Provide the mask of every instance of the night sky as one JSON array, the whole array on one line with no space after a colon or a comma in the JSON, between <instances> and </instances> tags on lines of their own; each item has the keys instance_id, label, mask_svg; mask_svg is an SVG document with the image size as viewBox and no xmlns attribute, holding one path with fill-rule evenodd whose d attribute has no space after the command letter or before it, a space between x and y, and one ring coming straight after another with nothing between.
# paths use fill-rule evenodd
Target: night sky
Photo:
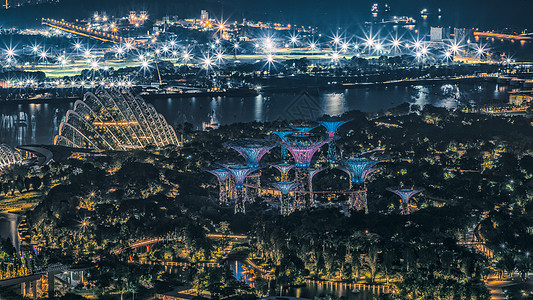
<instances>
[{"instance_id":1,"label":"night sky","mask_svg":"<svg viewBox=\"0 0 533 300\"><path fill-rule=\"evenodd\" d=\"M252 19L281 21L282 22L315 25L334 28L338 26L344 27L357 26L370 17L370 7L377 0L347 0L335 1L313 0L270 0L266 1L234 0L219 1L209 0L197 0L191 1L171 0L61 0L61 4L57 6L47 6L35 8L14 9L7 12L0 12L0 22L7 26L13 22L20 24L31 24L31 20L36 20L43 16L69 19L87 17L93 10L105 11L117 15L124 15L131 10L147 9L152 16L158 17L167 14L176 15L182 18L199 16L199 9L207 9L212 15L239 20L245 17ZM494 29L500 29L510 26L517 29L529 28L533 32L533 19L530 15L533 11L533 0L508 0L504 1L488 0L450 0L446 1L438 0L391 0L386 2L392 6L394 15L408 15L420 19L419 11L423 8L441 8L443 12L442 25L467 27L471 26ZM377 3L386 3L381 0Z\"/></svg>"}]
</instances>

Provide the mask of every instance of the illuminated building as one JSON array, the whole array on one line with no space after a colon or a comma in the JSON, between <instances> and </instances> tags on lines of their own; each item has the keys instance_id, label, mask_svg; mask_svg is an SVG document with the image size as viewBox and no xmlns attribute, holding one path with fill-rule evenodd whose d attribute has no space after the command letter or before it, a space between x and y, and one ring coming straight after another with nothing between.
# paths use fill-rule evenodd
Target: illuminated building
<instances>
[{"instance_id":1,"label":"illuminated building","mask_svg":"<svg viewBox=\"0 0 533 300\"><path fill-rule=\"evenodd\" d=\"M0 148L0 170L7 167L18 164L22 164L22 157L20 154L20 152L13 149L9 146L1 143Z\"/></svg>"},{"instance_id":2,"label":"illuminated building","mask_svg":"<svg viewBox=\"0 0 533 300\"><path fill-rule=\"evenodd\" d=\"M175 132L162 115L158 113L152 105L146 103L142 98L134 96L126 90L105 90L101 88L94 93L86 93L83 100L75 101L73 109L67 112L65 121L61 123L58 134L54 140L54 144L78 148L86 148L100 150L121 150L142 149L148 146L153 146L160 148L169 145L178 145L178 140Z\"/></svg>"}]
</instances>

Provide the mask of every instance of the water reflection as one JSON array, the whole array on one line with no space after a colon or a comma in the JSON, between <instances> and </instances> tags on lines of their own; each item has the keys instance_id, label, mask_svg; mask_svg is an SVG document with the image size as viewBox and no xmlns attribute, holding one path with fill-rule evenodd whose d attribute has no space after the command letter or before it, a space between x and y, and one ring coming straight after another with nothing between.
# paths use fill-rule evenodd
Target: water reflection
<instances>
[{"instance_id":1,"label":"water reflection","mask_svg":"<svg viewBox=\"0 0 533 300\"><path fill-rule=\"evenodd\" d=\"M240 122L287 120L298 118L316 118L324 114L335 116L351 110L360 110L364 112L379 112L406 102L423 106L429 104L446 107L456 107L459 103L454 99L459 99L464 103L482 103L509 100L506 86L499 86L494 83L483 83L481 84L453 84L433 85L374 87L345 90L341 92L324 92L318 95L305 93L277 93L248 97L206 97L174 98L162 97L158 99L149 100L166 119L168 123L175 127L186 122L192 123L196 128L201 128L203 122L209 122L214 111L220 124L225 125ZM15 146L22 144L47 144L51 143L67 110L73 108L73 103L53 102L45 104L28 104L20 105L4 104L0 105L0 142Z\"/></svg>"},{"instance_id":2,"label":"water reflection","mask_svg":"<svg viewBox=\"0 0 533 300\"><path fill-rule=\"evenodd\" d=\"M21 217L17 214L5 213L0 213L0 237L3 239L10 239L10 240L17 251L19 250L20 246L20 238L18 230L18 227L21 221Z\"/></svg>"}]
</instances>

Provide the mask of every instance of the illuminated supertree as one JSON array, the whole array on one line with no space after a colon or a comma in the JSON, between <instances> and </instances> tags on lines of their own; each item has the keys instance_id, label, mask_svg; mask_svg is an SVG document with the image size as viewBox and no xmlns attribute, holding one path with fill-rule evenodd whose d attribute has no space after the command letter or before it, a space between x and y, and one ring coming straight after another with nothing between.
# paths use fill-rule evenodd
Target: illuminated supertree
<instances>
[{"instance_id":1,"label":"illuminated supertree","mask_svg":"<svg viewBox=\"0 0 533 300\"><path fill-rule=\"evenodd\" d=\"M415 195L419 193L425 191L423 190L425 189L421 188L416 189L416 188L411 189L401 188L387 188L387 190L397 195L401 198L402 205L402 209L401 214L409 214L409 203L411 198Z\"/></svg>"},{"instance_id":2,"label":"illuminated supertree","mask_svg":"<svg viewBox=\"0 0 533 300\"><path fill-rule=\"evenodd\" d=\"M260 161L265 154L277 145L271 141L256 139L243 139L226 143L224 145L235 150L241 154L245 159L248 166L254 168L258 167Z\"/></svg>"},{"instance_id":3,"label":"illuminated supertree","mask_svg":"<svg viewBox=\"0 0 533 300\"><path fill-rule=\"evenodd\" d=\"M320 168L309 168L308 181L310 196L310 201L312 206L314 203L313 182L312 184L314 176L326 169L327 168L322 167Z\"/></svg>"},{"instance_id":4,"label":"illuminated supertree","mask_svg":"<svg viewBox=\"0 0 533 300\"><path fill-rule=\"evenodd\" d=\"M335 143L335 139L334 139L336 132L338 128L347 123L351 121L352 120L333 120L329 121L317 121L317 124L318 123L324 127L328 132L329 137L333 139L328 143L328 161L331 163L335 163L337 160L337 156Z\"/></svg>"},{"instance_id":5,"label":"illuminated supertree","mask_svg":"<svg viewBox=\"0 0 533 300\"><path fill-rule=\"evenodd\" d=\"M252 173L258 169L247 166L230 164L231 165L226 165L227 168L235 182L235 213L245 213L245 203L247 200L246 190L244 186L244 182L247 177Z\"/></svg>"},{"instance_id":6,"label":"illuminated supertree","mask_svg":"<svg viewBox=\"0 0 533 300\"><path fill-rule=\"evenodd\" d=\"M316 135L303 132L298 132L290 135L287 139L285 144L287 149L292 155L295 161L295 166L298 168L308 168L313 156L323 145L330 140Z\"/></svg>"},{"instance_id":7,"label":"illuminated supertree","mask_svg":"<svg viewBox=\"0 0 533 300\"><path fill-rule=\"evenodd\" d=\"M374 166L381 162L382 160L365 158L353 158L341 162L339 168L347 173L350 177L350 190L351 190L349 202L350 206L358 210L363 210L368 214L367 196L364 184L368 176L376 170Z\"/></svg>"},{"instance_id":8,"label":"illuminated supertree","mask_svg":"<svg viewBox=\"0 0 533 300\"><path fill-rule=\"evenodd\" d=\"M290 214L293 210L292 202L287 195L296 187L300 184L297 183L289 182L281 181L283 182L279 182L272 184L274 188L275 188L281 192L280 202L281 204L280 208L280 212L282 215L286 215Z\"/></svg>"},{"instance_id":9,"label":"illuminated supertree","mask_svg":"<svg viewBox=\"0 0 533 300\"><path fill-rule=\"evenodd\" d=\"M294 132L294 130L288 129L283 129L285 130L271 131L275 134L281 139L281 157L284 161L285 160L288 158L288 153L287 149L284 145L285 142L288 136Z\"/></svg>"},{"instance_id":10,"label":"illuminated supertree","mask_svg":"<svg viewBox=\"0 0 533 300\"><path fill-rule=\"evenodd\" d=\"M281 175L281 180L282 182L286 182L287 181L288 173L293 167L294 169L294 165L286 163L282 163L282 164L271 165L280 171Z\"/></svg>"},{"instance_id":11,"label":"illuminated supertree","mask_svg":"<svg viewBox=\"0 0 533 300\"><path fill-rule=\"evenodd\" d=\"M220 169L208 170L206 171L216 176L219 182L219 201L222 205L223 204L227 203L228 190L229 186L227 182L229 178L230 172L226 169L218 168Z\"/></svg>"},{"instance_id":12,"label":"illuminated supertree","mask_svg":"<svg viewBox=\"0 0 533 300\"><path fill-rule=\"evenodd\" d=\"M285 144L288 150L292 155L295 161L296 171L296 182L301 183L298 188L303 193L299 193L296 202L297 208L302 208L306 206L306 200L304 194L307 190L308 178L309 174L308 169L310 166L313 155L326 143L329 141L329 138L322 137L317 135L304 132L296 132L289 136Z\"/></svg>"}]
</instances>

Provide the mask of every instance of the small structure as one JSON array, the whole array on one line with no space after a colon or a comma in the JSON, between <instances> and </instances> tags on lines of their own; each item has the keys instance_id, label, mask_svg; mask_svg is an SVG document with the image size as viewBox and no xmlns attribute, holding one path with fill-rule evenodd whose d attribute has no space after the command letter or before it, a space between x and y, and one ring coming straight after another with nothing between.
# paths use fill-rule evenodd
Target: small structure
<instances>
[{"instance_id":1,"label":"small structure","mask_svg":"<svg viewBox=\"0 0 533 300\"><path fill-rule=\"evenodd\" d=\"M293 133L294 133L294 130L288 129L281 129L283 130L273 131L271 132L278 136L281 140L281 157L284 161L285 160L288 158L288 153L287 149L284 145L288 136Z\"/></svg>"},{"instance_id":2,"label":"small structure","mask_svg":"<svg viewBox=\"0 0 533 300\"><path fill-rule=\"evenodd\" d=\"M247 166L239 165L235 165L231 164L226 166L228 170L235 181L235 211L234 209L235 214L240 213L245 213L245 203L248 199L247 200L246 190L244 186L244 182L247 177L252 173L258 169Z\"/></svg>"},{"instance_id":3,"label":"small structure","mask_svg":"<svg viewBox=\"0 0 533 300\"><path fill-rule=\"evenodd\" d=\"M228 196L229 190L228 191L229 186L227 182L230 176L230 172L226 169L220 168L212 170L208 170L206 171L216 176L219 182L219 201L222 205L223 204L227 203Z\"/></svg>"},{"instance_id":4,"label":"small structure","mask_svg":"<svg viewBox=\"0 0 533 300\"><path fill-rule=\"evenodd\" d=\"M372 168L376 165L381 162L381 160L365 158L355 158L342 161L339 168L347 173L350 177L350 188L352 191L355 187L359 191L362 185L364 193L351 193L350 196L349 203L350 207L359 210L363 210L368 213L367 197L365 187L365 182L368 176L378 169Z\"/></svg>"},{"instance_id":5,"label":"small structure","mask_svg":"<svg viewBox=\"0 0 533 300\"><path fill-rule=\"evenodd\" d=\"M273 165L272 166L279 170L281 174L281 181L285 182L286 181L287 181L289 171L294 168L294 164L282 163L281 164L277 164Z\"/></svg>"},{"instance_id":6,"label":"small structure","mask_svg":"<svg viewBox=\"0 0 533 300\"><path fill-rule=\"evenodd\" d=\"M415 195L419 193L424 191L426 189L420 188L407 189L405 188L387 188L387 190L397 195L401 198L401 202L402 206L401 214L408 214L410 213L409 206L410 199Z\"/></svg>"}]
</instances>

